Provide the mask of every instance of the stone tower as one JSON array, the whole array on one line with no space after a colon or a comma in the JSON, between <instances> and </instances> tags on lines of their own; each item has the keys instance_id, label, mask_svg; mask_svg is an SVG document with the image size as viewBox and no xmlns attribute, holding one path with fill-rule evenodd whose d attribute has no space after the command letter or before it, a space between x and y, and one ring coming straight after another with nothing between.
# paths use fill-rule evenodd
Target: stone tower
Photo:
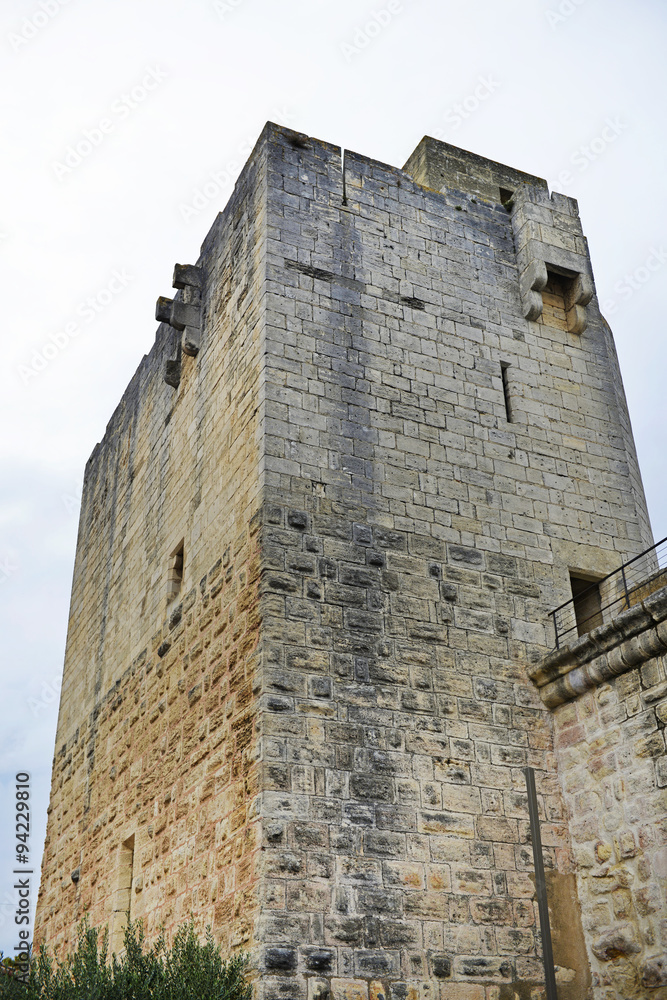
<instances>
[{"instance_id":1,"label":"stone tower","mask_svg":"<svg viewBox=\"0 0 667 1000\"><path fill-rule=\"evenodd\" d=\"M228 947L252 952L259 996L274 1000L502 1000L538 996L543 982L524 778L526 764L537 773L560 1000L667 995L665 677L667 593L660 590L612 619L602 614L557 650L549 611L572 597L581 580L598 581L653 544L612 335L599 310L576 203L537 178L425 137L401 170L269 123L192 265L176 265L174 299L158 299L160 327L86 467L36 940L66 950L84 913L120 947L127 917L171 932L191 915Z\"/></svg>"}]
</instances>

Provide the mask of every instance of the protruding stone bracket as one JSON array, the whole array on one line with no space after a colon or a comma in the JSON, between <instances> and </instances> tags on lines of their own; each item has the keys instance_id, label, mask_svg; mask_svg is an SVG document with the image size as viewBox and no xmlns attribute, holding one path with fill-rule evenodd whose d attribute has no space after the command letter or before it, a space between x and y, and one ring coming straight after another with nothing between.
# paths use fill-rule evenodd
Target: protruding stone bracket
<instances>
[{"instance_id":1,"label":"protruding stone bracket","mask_svg":"<svg viewBox=\"0 0 667 1000\"><path fill-rule=\"evenodd\" d=\"M178 388L180 382L181 364L179 359L169 359L165 361L163 376L166 383L174 388Z\"/></svg>"},{"instance_id":2,"label":"protruding stone bracket","mask_svg":"<svg viewBox=\"0 0 667 1000\"><path fill-rule=\"evenodd\" d=\"M183 289L189 286L201 290L203 285L203 269L194 265L187 265L175 264L172 283L172 287L179 289Z\"/></svg>"},{"instance_id":3,"label":"protruding stone bracket","mask_svg":"<svg viewBox=\"0 0 667 1000\"><path fill-rule=\"evenodd\" d=\"M171 308L173 304L173 299L172 299L161 296L157 298L155 314L155 319L160 322L171 324Z\"/></svg>"},{"instance_id":4,"label":"protruding stone bracket","mask_svg":"<svg viewBox=\"0 0 667 1000\"><path fill-rule=\"evenodd\" d=\"M566 318L569 331L576 334L582 334L587 326L586 306L592 299L594 291L593 283L588 274L578 272L567 285L565 295Z\"/></svg>"},{"instance_id":5,"label":"protruding stone bracket","mask_svg":"<svg viewBox=\"0 0 667 1000\"><path fill-rule=\"evenodd\" d=\"M537 321L543 312L543 300L542 293L548 283L550 271L561 276L564 288L564 301L568 331L575 334L582 334L587 326L587 317L585 308L592 298L594 290L592 280L586 273L568 271L557 265L549 266L549 262L541 260L532 260L520 276L520 290L524 317L530 321Z\"/></svg>"},{"instance_id":6,"label":"protruding stone bracket","mask_svg":"<svg viewBox=\"0 0 667 1000\"><path fill-rule=\"evenodd\" d=\"M199 266L175 264L172 285L183 292L182 298L174 299L161 296L157 299L155 318L160 322L167 323L174 329L183 333L182 342L179 346L178 359L166 361L164 377L167 383L176 387L179 383L181 363L180 359L181 347L184 354L194 357L199 351L201 343L201 292L203 284L203 269Z\"/></svg>"},{"instance_id":7,"label":"protruding stone bracket","mask_svg":"<svg viewBox=\"0 0 667 1000\"><path fill-rule=\"evenodd\" d=\"M169 385L176 389L178 388L181 380L182 359L182 347L180 338L175 330L171 330L171 351L172 357L167 359L164 363L163 374L164 381Z\"/></svg>"},{"instance_id":8,"label":"protruding stone bracket","mask_svg":"<svg viewBox=\"0 0 667 1000\"><path fill-rule=\"evenodd\" d=\"M541 293L547 283L548 279L546 264L542 261L532 260L519 279L523 309L523 313L526 319L533 321L538 320L543 310L543 301Z\"/></svg>"},{"instance_id":9,"label":"protruding stone bracket","mask_svg":"<svg viewBox=\"0 0 667 1000\"><path fill-rule=\"evenodd\" d=\"M539 320L543 312L543 292L550 284L550 276L554 277L563 295L567 329L570 333L581 334L587 327L586 307L594 293L586 243L582 231L575 200L554 193L550 198L540 189L522 184L515 190L511 206L511 220L518 260L520 293L523 315L529 321Z\"/></svg>"},{"instance_id":10,"label":"protruding stone bracket","mask_svg":"<svg viewBox=\"0 0 667 1000\"><path fill-rule=\"evenodd\" d=\"M200 323L200 305L190 304L160 296L157 301L156 308L156 319L167 323L177 330L182 332L188 326L199 329Z\"/></svg>"}]
</instances>

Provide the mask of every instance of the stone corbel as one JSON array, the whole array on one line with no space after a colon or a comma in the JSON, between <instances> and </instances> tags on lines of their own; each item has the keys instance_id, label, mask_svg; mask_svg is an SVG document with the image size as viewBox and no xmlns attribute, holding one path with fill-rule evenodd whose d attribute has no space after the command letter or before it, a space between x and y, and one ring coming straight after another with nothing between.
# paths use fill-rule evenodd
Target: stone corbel
<instances>
[{"instance_id":1,"label":"stone corbel","mask_svg":"<svg viewBox=\"0 0 667 1000\"><path fill-rule=\"evenodd\" d=\"M539 318L543 310L543 301L541 292L547 284L548 278L546 265L543 261L533 260L527 266L520 279L520 290L524 316L527 320L534 321Z\"/></svg>"},{"instance_id":2,"label":"stone corbel","mask_svg":"<svg viewBox=\"0 0 667 1000\"><path fill-rule=\"evenodd\" d=\"M562 274L565 280L565 306L568 331L575 334L582 334L587 326L586 306L591 300L594 292L593 283L589 275L584 272L576 272L567 276L554 265L553 272ZM530 321L537 321L543 312L543 302L542 293L548 282L548 263L542 260L532 259L520 277L520 292L524 317Z\"/></svg>"},{"instance_id":3,"label":"stone corbel","mask_svg":"<svg viewBox=\"0 0 667 1000\"><path fill-rule=\"evenodd\" d=\"M571 281L567 288L565 297L566 317L569 331L576 334L582 334L587 327L587 319L585 307L592 299L594 289L591 278L586 273L578 273Z\"/></svg>"},{"instance_id":4,"label":"stone corbel","mask_svg":"<svg viewBox=\"0 0 667 1000\"><path fill-rule=\"evenodd\" d=\"M168 384L177 387L180 381L180 346L185 354L193 357L197 355L201 342L201 292L203 281L203 273L202 268L192 265L175 264L172 286L185 292L183 300L177 300L161 296L157 300L155 318L160 322L167 323L174 329L183 333L182 342L179 346L178 358L166 362L164 377Z\"/></svg>"}]
</instances>

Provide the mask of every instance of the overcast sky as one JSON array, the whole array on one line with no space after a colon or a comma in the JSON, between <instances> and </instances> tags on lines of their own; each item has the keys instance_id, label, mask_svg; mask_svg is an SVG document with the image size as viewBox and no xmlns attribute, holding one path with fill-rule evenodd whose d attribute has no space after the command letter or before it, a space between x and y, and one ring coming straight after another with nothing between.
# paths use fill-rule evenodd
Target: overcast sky
<instances>
[{"instance_id":1,"label":"overcast sky","mask_svg":"<svg viewBox=\"0 0 667 1000\"><path fill-rule=\"evenodd\" d=\"M667 534L664 439L667 356L661 295L667 275L665 140L667 7L656 0L323 0L4 0L0 9L0 72L3 77L0 226L0 265L3 281L0 519L0 602L3 724L0 733L0 949L14 953L14 775L23 770L33 775L31 858L37 873L43 841L83 468L129 379L154 340L156 296L170 295L173 264L196 261L201 243L267 119L400 167L425 133L547 179L550 188L578 198L601 302L616 338L656 540Z\"/></svg>"}]
</instances>

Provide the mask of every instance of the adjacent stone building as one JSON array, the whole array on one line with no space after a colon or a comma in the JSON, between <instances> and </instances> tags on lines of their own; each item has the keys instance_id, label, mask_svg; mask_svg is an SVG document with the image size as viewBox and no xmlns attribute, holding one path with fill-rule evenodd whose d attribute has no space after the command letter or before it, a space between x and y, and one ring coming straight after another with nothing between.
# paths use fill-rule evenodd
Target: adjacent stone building
<instances>
[{"instance_id":1,"label":"adjacent stone building","mask_svg":"<svg viewBox=\"0 0 667 1000\"><path fill-rule=\"evenodd\" d=\"M260 998L275 1000L510 1000L544 995L523 767L536 769L560 1000L667 997L667 759L665 755L667 591L648 586L621 615L600 610L556 649L550 611L653 544L612 335L599 309L575 200L549 191L545 181L425 137L401 170L269 123L193 264L175 266L175 298L158 300L159 329L86 468L36 940L66 950L84 913L95 926L108 925L117 950L128 918L143 917L150 936L163 924L169 934L191 914L228 948L251 950Z\"/></svg>"}]
</instances>

